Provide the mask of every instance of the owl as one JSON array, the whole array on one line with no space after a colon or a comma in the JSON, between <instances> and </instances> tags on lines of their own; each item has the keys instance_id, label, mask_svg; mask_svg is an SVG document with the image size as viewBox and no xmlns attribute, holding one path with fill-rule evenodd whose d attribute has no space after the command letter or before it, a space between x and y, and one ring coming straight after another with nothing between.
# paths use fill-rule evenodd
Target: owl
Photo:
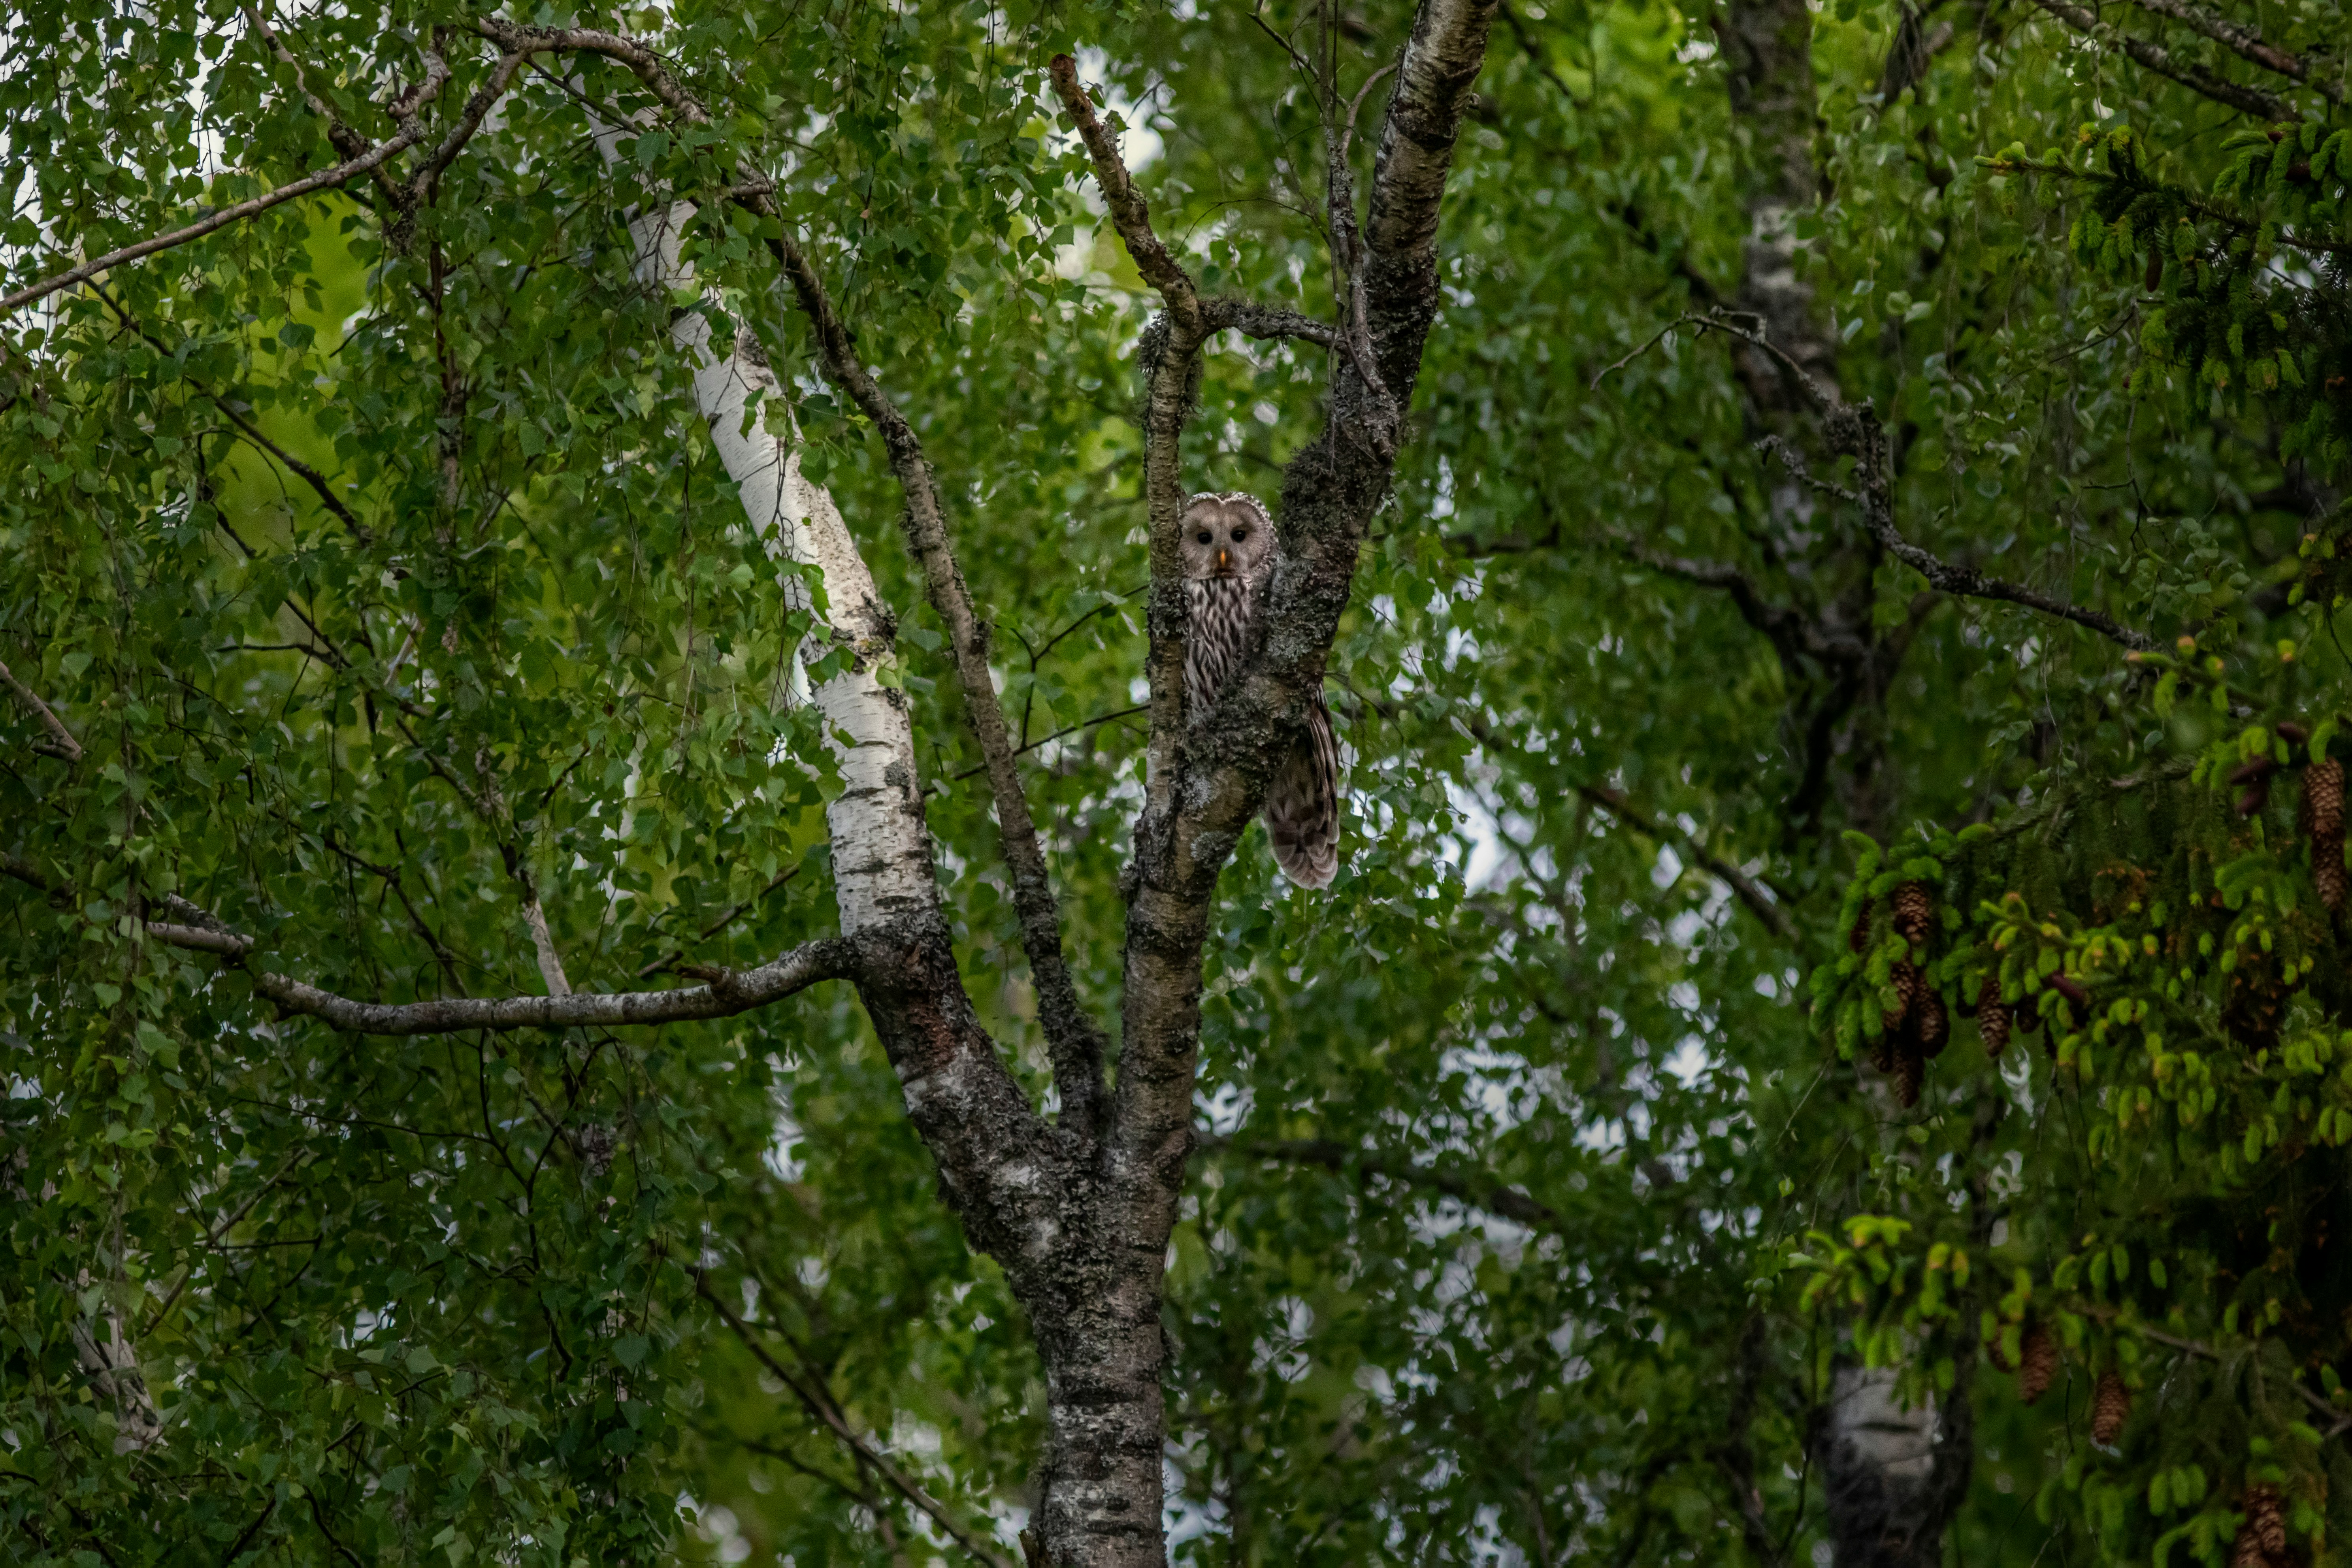
<instances>
[{"instance_id":1,"label":"owl","mask_svg":"<svg viewBox=\"0 0 2352 1568\"><path fill-rule=\"evenodd\" d=\"M1191 710L1196 717L1208 711L1221 688L1239 668L1279 554L1276 535L1263 503L1244 492L1197 494L1189 500L1182 514L1182 552L1192 616L1184 673ZM1272 782L1263 810L1276 863L1293 881L1318 889L1332 881L1338 868L1338 756L1328 710L1318 689L1310 698L1305 727Z\"/></svg>"}]
</instances>

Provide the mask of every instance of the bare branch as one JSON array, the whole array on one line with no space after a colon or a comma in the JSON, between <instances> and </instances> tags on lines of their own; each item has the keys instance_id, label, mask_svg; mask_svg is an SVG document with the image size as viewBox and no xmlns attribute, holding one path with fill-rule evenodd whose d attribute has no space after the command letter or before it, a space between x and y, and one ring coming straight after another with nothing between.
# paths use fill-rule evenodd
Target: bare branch
<instances>
[{"instance_id":1,"label":"bare branch","mask_svg":"<svg viewBox=\"0 0 2352 1568\"><path fill-rule=\"evenodd\" d=\"M1088 1139L1096 1134L1104 1099L1104 1036L1078 998L1066 959L1060 921L1049 872L1028 805L988 658L993 628L979 616L953 552L936 478L912 426L864 365L815 269L782 226L767 241L792 283L798 303L812 323L824 371L879 429L907 505L901 518L910 550L923 570L929 599L944 623L964 696L968 720L982 751L996 812L1002 851L1010 873L1023 942L1038 994L1039 1017L1052 1054L1065 1125ZM772 197L752 194L744 203L764 218L781 219Z\"/></svg>"},{"instance_id":2,"label":"bare branch","mask_svg":"<svg viewBox=\"0 0 2352 1568\"><path fill-rule=\"evenodd\" d=\"M755 1331L714 1289L705 1270L690 1268L697 1290L755 1358L793 1392L813 1416L825 1426L862 1466L871 1470L988 1568L1013 1568L1009 1561L854 1429L830 1397L809 1386L807 1378L779 1362Z\"/></svg>"},{"instance_id":3,"label":"bare branch","mask_svg":"<svg viewBox=\"0 0 2352 1568\"><path fill-rule=\"evenodd\" d=\"M409 1036L465 1030L638 1026L730 1016L767 1005L822 981L854 977L857 971L854 946L840 938L805 943L761 966L742 971L710 971L714 977L703 984L667 991L484 998L448 998L408 1004L367 1003L330 993L283 974L250 970L253 988L289 1013L318 1016L337 1029L372 1035ZM150 921L145 928L149 937L166 945L212 953L241 964L257 946L253 938L217 926Z\"/></svg>"},{"instance_id":4,"label":"bare branch","mask_svg":"<svg viewBox=\"0 0 2352 1568\"><path fill-rule=\"evenodd\" d=\"M1064 728L1020 747L1013 753L1016 756L1027 753L1065 737L1098 725L1147 711L1148 706L1139 704L1094 717ZM951 775L953 781L960 782L985 771L984 763Z\"/></svg>"},{"instance_id":5,"label":"bare branch","mask_svg":"<svg viewBox=\"0 0 2352 1568\"><path fill-rule=\"evenodd\" d=\"M708 123L709 116L699 101L678 83L655 50L632 37L595 29L528 26L494 16L476 17L471 24L477 32L499 45L504 52L522 58L542 53L575 52L599 54L628 68L667 109L693 124Z\"/></svg>"},{"instance_id":6,"label":"bare branch","mask_svg":"<svg viewBox=\"0 0 2352 1568\"><path fill-rule=\"evenodd\" d=\"M1142 277L1160 293L1178 324L1195 336L1203 331L1200 303L1192 279L1167 249L1151 227L1147 204L1135 188L1115 142L1097 116L1077 75L1075 60L1067 54L1057 54L1049 64L1050 78L1089 153L1113 223Z\"/></svg>"},{"instance_id":7,"label":"bare branch","mask_svg":"<svg viewBox=\"0 0 2352 1568\"><path fill-rule=\"evenodd\" d=\"M1264 341L1295 338L1308 341L1328 349L1338 342L1339 332L1328 323L1284 308L1262 305L1231 297L1218 297L1202 301L1204 331L1231 328L1253 339Z\"/></svg>"},{"instance_id":8,"label":"bare branch","mask_svg":"<svg viewBox=\"0 0 2352 1568\"><path fill-rule=\"evenodd\" d=\"M1743 325L1741 317L1686 315L1678 319L1741 340L1773 356L1788 372L1821 416L1832 447L1857 459L1859 491L1815 480L1800 453L1781 437L1767 436L1756 446L1778 457L1793 478L1813 489L1858 504L1869 532L1886 552L1921 574L1937 591L1957 595L2011 603L2082 626L2133 650L2148 651L2159 646L2155 639L2100 611L2074 605L2027 587L1988 576L1974 568L1948 563L1905 539L1894 523L1891 457L1885 433L1870 403L1848 404L1826 389L1758 327Z\"/></svg>"},{"instance_id":9,"label":"bare branch","mask_svg":"<svg viewBox=\"0 0 2352 1568\"><path fill-rule=\"evenodd\" d=\"M1579 785L1578 794L1599 805L1633 830L1654 841L1672 842L1692 856L1702 868L1730 889L1775 936L1793 943L1799 935L1790 913L1772 895L1739 868L1707 850L1695 837L1670 824L1648 816L1633 807L1619 791L1602 786Z\"/></svg>"},{"instance_id":10,"label":"bare branch","mask_svg":"<svg viewBox=\"0 0 2352 1568\"><path fill-rule=\"evenodd\" d=\"M2200 34L2224 46L2250 62L2316 89L2334 101L2342 101L2343 87L2337 82L2312 79L2308 62L2266 42L2256 28L2230 20L2188 0L2134 0L2143 10L2183 23Z\"/></svg>"},{"instance_id":11,"label":"bare branch","mask_svg":"<svg viewBox=\"0 0 2352 1568\"><path fill-rule=\"evenodd\" d=\"M2082 626L2131 650L2151 651L2159 646L2156 639L2099 611L2068 604L2031 588L1991 577L1975 568L1948 563L1906 540L1895 526L1889 495L1885 440L1875 414L1868 405L1839 405L1828 426L1832 442L1858 459L1863 485L1858 500L1867 527L1888 552L1920 574L1937 591L1960 596L2011 603ZM1776 435L1758 442L1759 449L1774 453L1795 478L1811 482L1802 457Z\"/></svg>"},{"instance_id":12,"label":"bare branch","mask_svg":"<svg viewBox=\"0 0 2352 1568\"><path fill-rule=\"evenodd\" d=\"M2112 41L2140 66L2215 101L2271 121L2301 120L2301 113L2281 97L2221 78L2198 65L2178 60L2162 47L2103 24L2092 11L2067 0L2032 0L2034 5L2077 33L2101 41Z\"/></svg>"},{"instance_id":13,"label":"bare branch","mask_svg":"<svg viewBox=\"0 0 2352 1568\"><path fill-rule=\"evenodd\" d=\"M516 71L529 59L528 54L509 51L500 58L488 81L468 97L454 125L430 154L409 185L417 200L430 200L440 175L476 132L492 106L504 95Z\"/></svg>"},{"instance_id":14,"label":"bare branch","mask_svg":"<svg viewBox=\"0 0 2352 1568\"><path fill-rule=\"evenodd\" d=\"M299 197L338 185L372 170L424 139L426 128L415 118L415 108L436 92L448 78L447 67L436 57L429 57L431 68L421 92L404 95L404 105L414 100L399 133L364 153L212 213L194 223L113 251L0 298L0 315L96 278L120 265L192 242Z\"/></svg>"},{"instance_id":15,"label":"bare branch","mask_svg":"<svg viewBox=\"0 0 2352 1568\"><path fill-rule=\"evenodd\" d=\"M0 663L0 684L5 684L41 721L49 737L47 743L36 742L34 749L58 756L70 763L79 763L84 754L83 748L50 707L35 692L16 677L4 663Z\"/></svg>"}]
</instances>

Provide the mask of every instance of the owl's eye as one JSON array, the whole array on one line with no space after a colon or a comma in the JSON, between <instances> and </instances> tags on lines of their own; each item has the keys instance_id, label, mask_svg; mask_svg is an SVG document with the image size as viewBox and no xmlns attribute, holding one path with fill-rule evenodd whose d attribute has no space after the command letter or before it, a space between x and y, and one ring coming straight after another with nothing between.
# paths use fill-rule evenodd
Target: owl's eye
<instances>
[{"instance_id":1,"label":"owl's eye","mask_svg":"<svg viewBox=\"0 0 2352 1568\"><path fill-rule=\"evenodd\" d=\"M1237 543L1243 542L1248 537L1249 530L1245 527L1237 527L1232 532L1232 540Z\"/></svg>"},{"instance_id":2,"label":"owl's eye","mask_svg":"<svg viewBox=\"0 0 2352 1568\"><path fill-rule=\"evenodd\" d=\"M1196 534L1196 542L1201 544L1207 545L1213 542L1213 535L1208 531L1204 531Z\"/></svg>"}]
</instances>

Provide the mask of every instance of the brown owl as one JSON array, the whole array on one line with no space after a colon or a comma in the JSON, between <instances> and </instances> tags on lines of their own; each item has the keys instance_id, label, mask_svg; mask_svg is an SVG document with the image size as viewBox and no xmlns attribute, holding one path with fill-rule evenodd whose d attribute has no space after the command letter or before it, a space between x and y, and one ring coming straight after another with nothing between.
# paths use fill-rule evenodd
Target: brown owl
<instances>
[{"instance_id":1,"label":"brown owl","mask_svg":"<svg viewBox=\"0 0 2352 1568\"><path fill-rule=\"evenodd\" d=\"M1195 718L1208 711L1220 689L1240 667L1278 553L1274 530L1262 502L1244 492L1193 495L1182 512L1182 548L1192 617L1185 668L1189 709ZM1311 696L1305 727L1270 785L1263 811L1276 859L1285 874L1302 886L1318 889L1332 881L1338 868L1338 758L1328 710L1318 689Z\"/></svg>"}]
</instances>

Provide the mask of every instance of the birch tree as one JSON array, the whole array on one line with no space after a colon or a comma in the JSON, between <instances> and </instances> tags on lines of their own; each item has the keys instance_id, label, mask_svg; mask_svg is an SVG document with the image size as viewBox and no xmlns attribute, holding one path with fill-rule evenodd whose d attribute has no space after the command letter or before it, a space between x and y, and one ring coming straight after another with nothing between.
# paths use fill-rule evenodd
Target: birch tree
<instances>
[{"instance_id":1,"label":"birch tree","mask_svg":"<svg viewBox=\"0 0 2352 1568\"><path fill-rule=\"evenodd\" d=\"M219 1189L215 1242L295 1167L241 1175L230 1147L195 1166L153 1157L210 1135L145 1116L158 1088L220 1071L214 1051L288 1051L274 1108L330 1141L370 1121L324 1109L303 1079L316 1071L505 1077L529 1114L395 1133L530 1173L510 1217L536 1228L560 1165L602 1176L635 1134L580 1118L576 1088L615 1031L742 1016L824 983L846 983L869 1019L963 1234L1002 1267L1043 1362L1045 1414L1026 1553L1056 1564L1162 1562L1163 1268L1192 1147L1203 955L1219 887L1321 673L1392 468L1437 299L1436 236L1458 126L1484 58L1492 0L1430 0L1369 74L1301 58L1300 87L1318 102L1332 304L1216 295L1158 231L1077 65L1034 25L982 16L917 68L984 99L979 155L1014 165L971 195L1017 263L1047 263L1058 198L1044 115L1069 123L1118 240L1162 304L1142 343L1145 766L1127 868L1115 1029L1072 976L1057 897L998 689L997 650L959 564L955 513L973 500L918 430L954 413L899 406L834 293L841 239L875 216L872 191L944 106L860 99L856 73L923 29L860 17L839 60L845 97L736 63L767 44L730 18L644 33L457 14L289 18L196 6L168 20L61 11L59 45L18 58L17 92L165 49L181 73L150 79L162 135L91 142L70 121L23 124L10 151L30 182L18 314L10 395L40 431L54 388L126 355L173 384L131 412L143 451L111 442L82 489L120 498L156 548L208 551L215 530L247 560L235 596L273 601L281 634L184 658L294 653L337 697L308 732L278 731L337 793L399 787L409 801L362 820L281 799L298 864L267 870L155 795L154 769L276 788L212 742L269 718L200 680L164 695L173 658L133 631L104 656L129 730L47 717L58 772L26 776L8 872L39 897L41 940L107 955L41 982L25 1016L49 1050L80 1031L132 1163ZM538 711L507 614L509 553L529 537L579 561L567 516L639 470L688 466L702 435L719 461L697 478L740 510L678 551L717 553L638 658L706 659L714 592L745 620L716 634L735 700L715 722L688 679L676 726L603 725L620 692L594 676ZM810 456L794 405L817 396L877 434L900 489L900 537L939 632L922 640L962 700L1052 1082L1042 1106L974 1005L943 904L898 619ZM1202 350L1225 331L1298 345L1320 366L1319 429L1285 468L1276 510L1284 551L1248 673L1208 711L1183 694L1182 441ZM772 889L782 807L821 797L833 928L756 965L711 964L686 952L616 970L609 942L648 902L622 861L663 771L698 767L709 747L706 833L741 840ZM423 447L315 468L276 444L261 400L202 359L233 357L271 319L289 386L332 381L305 353L376 347L435 384ZM98 1268L27 1282L36 1293L77 1285L152 1348L195 1271L156 1280L102 1203L58 1238ZM484 341L523 327L494 296L544 286L597 300L605 378L595 387ZM249 540L221 506L218 465L232 440L312 494L329 534ZM434 1545L554 1553L616 1527L572 1513L559 1462L539 1468L537 1509L492 1505L478 1538L454 1515ZM364 1407L445 1365L423 1342L373 1372L370 1347L415 1309L368 1305L321 1344ZM311 291L301 246L352 244L371 259L365 304L327 346L272 291ZM628 1384L646 1342L617 1300L535 1350L577 1376L582 1338L610 1340L611 1454L642 1420ZM722 1318L750 1310L708 1290L711 1242L618 1227L611 1277L701 1285ZM534 983L509 990L499 960L454 947L435 906L477 878L475 893L509 909ZM344 1487L391 1504L340 1524L323 1470L299 1488L322 1538L401 1531L408 1484L354 1452ZM370 879L369 935L302 929L272 884L317 874ZM550 488L532 459L578 438L546 416L603 398L629 430ZM856 1464L977 1557L1005 1561L992 1542L853 1436ZM543 582L587 659L621 632L580 599L594 577ZM549 376L509 463L483 463L514 387ZM34 668L42 687L78 693L100 653L64 637ZM802 130L876 135L864 193ZM344 458L383 407L355 383L328 417ZM446 1378L461 1442L490 1437L457 1412L491 1387L461 1368ZM135 240L125 226L193 197L210 212ZM56 143L102 147L121 174L90 184ZM121 1443L173 1443L125 1394ZM163 711L208 760L134 736ZM761 304L789 299L797 342L763 342ZM413 858L436 829L469 847L435 873ZM668 426L668 385L689 389L699 433ZM58 1550L80 1534L68 1510L32 1525ZM225 1542L236 1556L288 1501L278 1498ZM103 1161L45 1194L125 1179ZM165 561L114 554L111 568L144 579ZM405 920L409 963L374 951ZM444 1254L465 1257L467 1219L450 1215ZM464 209L494 184L509 210ZM307 143L310 172L277 174Z\"/></svg>"}]
</instances>

